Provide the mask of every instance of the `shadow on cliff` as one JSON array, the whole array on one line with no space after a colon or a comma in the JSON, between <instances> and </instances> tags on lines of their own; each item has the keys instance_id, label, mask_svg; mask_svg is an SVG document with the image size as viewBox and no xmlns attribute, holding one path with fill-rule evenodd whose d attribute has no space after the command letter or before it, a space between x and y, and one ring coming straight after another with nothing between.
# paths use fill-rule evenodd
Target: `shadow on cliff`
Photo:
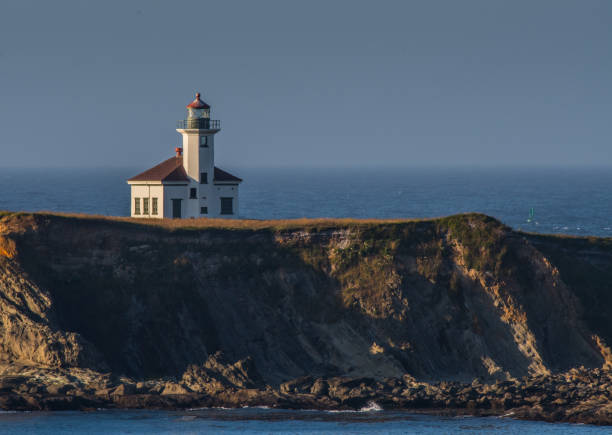
<instances>
[{"instance_id":1,"label":"shadow on cliff","mask_svg":"<svg viewBox=\"0 0 612 435\"><path fill-rule=\"evenodd\" d=\"M260 371L270 379L332 369L324 363L325 345L305 323L312 321L326 322L339 315L336 296L323 290L336 288L338 284L322 273L303 263L297 254L279 246L271 231L173 230L102 220L55 217L40 220L38 229L19 236L19 260L24 271L52 296L51 315L61 329L78 333L96 348L113 371L140 378L181 375L190 364L203 364L209 356L221 349L229 360L253 356ZM321 358L312 359L318 348Z\"/></svg>"},{"instance_id":2,"label":"shadow on cliff","mask_svg":"<svg viewBox=\"0 0 612 435\"><path fill-rule=\"evenodd\" d=\"M462 378L526 374L534 360L516 339L517 328L503 319L497 303L477 279L459 270L436 223L428 222L369 226L373 230L354 229L360 237L349 241L354 234L340 234L348 228L301 231L194 229L170 229L103 220L56 217L39 218L36 229L16 236L19 262L27 274L52 295L51 316L60 329L80 334L100 352L113 372L140 378L178 376L190 365L201 365L214 353L221 350L230 362L251 356L266 382L276 383L303 375L392 377L407 373L426 378ZM525 325L550 316L555 307L539 302ZM544 363L554 366L561 340L557 338L544 354ZM565 357L560 366L596 361L591 351L570 360ZM537 326L533 328L536 348L544 343L551 332ZM523 258L518 266L531 267Z\"/></svg>"}]
</instances>

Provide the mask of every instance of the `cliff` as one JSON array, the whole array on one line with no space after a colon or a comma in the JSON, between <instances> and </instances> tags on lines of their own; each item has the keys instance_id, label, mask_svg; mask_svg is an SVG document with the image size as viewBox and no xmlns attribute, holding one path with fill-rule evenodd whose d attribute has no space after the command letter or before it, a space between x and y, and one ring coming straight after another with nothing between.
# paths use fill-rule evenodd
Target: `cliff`
<instances>
[{"instance_id":1,"label":"cliff","mask_svg":"<svg viewBox=\"0 0 612 435\"><path fill-rule=\"evenodd\" d=\"M525 376L551 376L577 367L609 369L612 365L612 250L612 240L539 235L516 232L488 216L472 214L417 221L304 220L292 221L150 221L70 215L6 213L0 220L0 358L7 374L16 367L105 372L143 382L152 379L175 379L179 388L188 389L199 375L240 387L272 386L303 376L387 379L409 376L418 381L512 380Z\"/></svg>"}]
</instances>

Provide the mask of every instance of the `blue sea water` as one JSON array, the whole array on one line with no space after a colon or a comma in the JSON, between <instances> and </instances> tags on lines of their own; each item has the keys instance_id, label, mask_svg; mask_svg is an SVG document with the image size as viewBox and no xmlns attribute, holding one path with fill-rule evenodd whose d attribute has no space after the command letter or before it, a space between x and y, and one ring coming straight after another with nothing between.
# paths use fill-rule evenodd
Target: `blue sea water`
<instances>
[{"instance_id":1,"label":"blue sea water","mask_svg":"<svg viewBox=\"0 0 612 435\"><path fill-rule=\"evenodd\" d=\"M245 169L230 169L245 180L240 190L240 213L243 218L276 219L311 217L406 218L436 217L463 212L481 212L495 217L514 228L544 233L561 233L579 235L612 236L612 169L600 168L420 168L399 169ZM129 212L129 188L125 180L143 168L99 169L26 169L0 168L0 210L57 211L126 216ZM534 222L527 223L530 208L534 208Z\"/></svg>"},{"instance_id":2,"label":"blue sea water","mask_svg":"<svg viewBox=\"0 0 612 435\"><path fill-rule=\"evenodd\" d=\"M339 413L316 411L294 411L250 408L234 410L211 409L187 411L120 411L68 412L64 411L20 413L0 413L0 433L41 434L98 434L103 433L126 434L222 433L227 434L403 434L558 434L610 434L611 428L585 425L523 421L493 417L442 417L391 411Z\"/></svg>"},{"instance_id":3,"label":"blue sea water","mask_svg":"<svg viewBox=\"0 0 612 435\"><path fill-rule=\"evenodd\" d=\"M257 219L281 219L307 217L406 218L436 217L463 212L481 212L495 217L515 228L537 232L582 235L612 236L612 170L587 168L498 168L324 169L236 169L231 171L245 179L240 192L240 212L242 217ZM262 409L214 410L179 412L157 411L129 411L0 413L0 433L239 433L243 434L272 433L326 434L331 433L374 434L434 433L539 434L556 433L571 434L612 433L610 427L518 421L504 418L438 417L390 411L350 413L266 410ZM129 190L125 180L143 168L101 169L24 169L0 168L0 210L27 211L43 210L125 216L129 214ZM534 222L528 224L529 209L534 207Z\"/></svg>"}]
</instances>

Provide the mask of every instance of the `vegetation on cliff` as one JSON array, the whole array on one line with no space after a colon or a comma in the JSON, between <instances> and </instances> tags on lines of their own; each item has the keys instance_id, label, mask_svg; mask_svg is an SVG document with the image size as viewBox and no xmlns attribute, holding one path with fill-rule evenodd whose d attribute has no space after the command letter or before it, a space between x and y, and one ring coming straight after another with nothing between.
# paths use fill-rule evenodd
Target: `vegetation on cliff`
<instances>
[{"instance_id":1,"label":"vegetation on cliff","mask_svg":"<svg viewBox=\"0 0 612 435\"><path fill-rule=\"evenodd\" d=\"M6 368L19 363L44 369L106 371L141 382L162 378L174 379L179 392L209 391L212 384L255 389L279 385L294 378L365 377L376 379L411 377L420 381L514 380L524 376L547 376L582 366L590 369L611 367L612 328L606 320L612 311L612 244L609 239L560 237L517 233L494 219L477 213L425 220L304 219L292 221L150 220L50 214L6 213L0 219L0 349ZM230 366L242 360L249 367L242 387L233 384ZM215 376L205 364L220 351L228 362L226 370L218 368Z\"/></svg>"}]
</instances>

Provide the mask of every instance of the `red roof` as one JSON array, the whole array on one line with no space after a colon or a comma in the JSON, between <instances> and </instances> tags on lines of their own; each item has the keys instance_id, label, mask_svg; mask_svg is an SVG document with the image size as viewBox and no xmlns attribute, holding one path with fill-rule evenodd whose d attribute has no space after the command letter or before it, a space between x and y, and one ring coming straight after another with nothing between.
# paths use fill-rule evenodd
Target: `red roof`
<instances>
[{"instance_id":1,"label":"red roof","mask_svg":"<svg viewBox=\"0 0 612 435\"><path fill-rule=\"evenodd\" d=\"M173 157L127 180L129 181L190 181L183 166L183 157Z\"/></svg>"},{"instance_id":2,"label":"red roof","mask_svg":"<svg viewBox=\"0 0 612 435\"><path fill-rule=\"evenodd\" d=\"M190 181L183 166L183 156L180 157L173 157L127 180L130 181L157 181L161 182L166 181ZM231 174L216 167L214 167L214 182L241 182L243 180Z\"/></svg>"},{"instance_id":3,"label":"red roof","mask_svg":"<svg viewBox=\"0 0 612 435\"><path fill-rule=\"evenodd\" d=\"M214 181L229 182L242 182L243 180L227 172L220 169L215 166L214 169Z\"/></svg>"},{"instance_id":4,"label":"red roof","mask_svg":"<svg viewBox=\"0 0 612 435\"><path fill-rule=\"evenodd\" d=\"M204 102L200 99L200 92L196 93L196 97L195 100L185 107L195 109L210 109L210 106Z\"/></svg>"}]
</instances>

